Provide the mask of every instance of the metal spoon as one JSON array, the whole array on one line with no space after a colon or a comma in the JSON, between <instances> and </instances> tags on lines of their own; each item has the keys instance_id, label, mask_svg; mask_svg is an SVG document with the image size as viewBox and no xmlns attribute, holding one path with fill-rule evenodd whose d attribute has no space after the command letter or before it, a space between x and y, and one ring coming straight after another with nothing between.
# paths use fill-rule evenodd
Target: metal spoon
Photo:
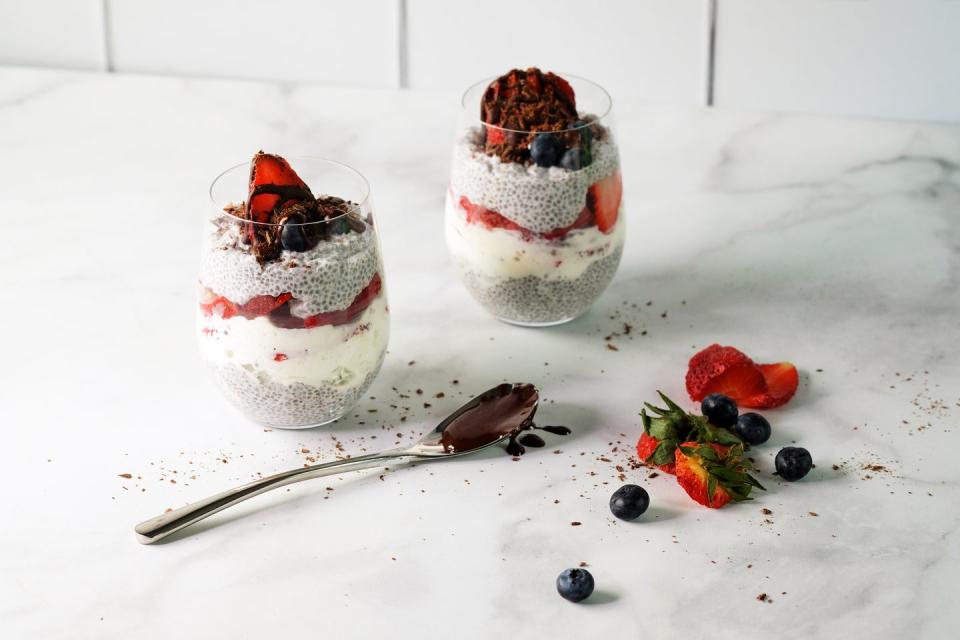
<instances>
[{"instance_id":1,"label":"metal spoon","mask_svg":"<svg viewBox=\"0 0 960 640\"><path fill-rule=\"evenodd\" d=\"M333 474L379 466L403 458L431 460L452 458L478 451L508 439L531 425L539 397L536 387L528 383L501 384L474 398L458 409L412 446L289 470L228 490L145 521L135 526L138 541L144 544L152 544L190 525L259 494L294 483ZM509 401L514 413L497 415L495 403ZM459 438L450 437L454 431L459 431ZM455 426L444 437L444 433L451 425Z\"/></svg>"}]
</instances>

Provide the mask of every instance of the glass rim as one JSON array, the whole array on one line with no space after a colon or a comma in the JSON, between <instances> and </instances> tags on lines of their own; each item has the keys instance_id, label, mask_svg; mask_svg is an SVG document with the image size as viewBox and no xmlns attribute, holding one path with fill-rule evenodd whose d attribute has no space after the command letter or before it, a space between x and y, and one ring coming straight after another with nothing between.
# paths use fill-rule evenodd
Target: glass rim
<instances>
[{"instance_id":1,"label":"glass rim","mask_svg":"<svg viewBox=\"0 0 960 640\"><path fill-rule=\"evenodd\" d=\"M549 72L566 80L570 78L599 90L606 102L603 112L597 115L590 121L586 121L583 125L546 132L556 134L576 131L586 128L608 116L612 110L613 103L612 98L607 90L595 82L581 76L553 71ZM463 93L461 97L461 112L466 113L468 108L467 97L473 90L480 86L486 87L500 76L491 76L470 85ZM479 115L475 115L470 118L480 125L489 129L496 129L501 131L521 134L544 133L540 131L513 129L502 127L484 122Z\"/></svg>"},{"instance_id":2,"label":"glass rim","mask_svg":"<svg viewBox=\"0 0 960 640\"><path fill-rule=\"evenodd\" d=\"M232 200L226 204L222 204L215 199L214 190L221 179L232 172L244 167L250 168L250 160L231 166L221 172L213 179L208 190L208 195L211 202L218 214L245 224L258 225L265 227L279 227L285 224L300 227L329 223L354 213L359 215L363 208L370 200L371 191L369 182L365 176L356 169L344 163L319 156L282 156L286 159L292 159L296 161L318 162L343 169L357 177L363 186L363 197L357 202L346 201L347 208L341 205L334 207L343 212L338 215L311 222L297 223L280 223L255 221L239 217L227 211L226 207L236 202ZM241 203L246 204L245 198Z\"/></svg>"}]
</instances>

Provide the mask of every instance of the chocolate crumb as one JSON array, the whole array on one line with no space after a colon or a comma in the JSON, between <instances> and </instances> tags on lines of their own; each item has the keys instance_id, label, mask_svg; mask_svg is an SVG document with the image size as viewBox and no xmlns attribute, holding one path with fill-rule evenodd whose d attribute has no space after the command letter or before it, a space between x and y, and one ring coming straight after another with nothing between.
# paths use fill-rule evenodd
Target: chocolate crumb
<instances>
[{"instance_id":1,"label":"chocolate crumb","mask_svg":"<svg viewBox=\"0 0 960 640\"><path fill-rule=\"evenodd\" d=\"M606 349L613 351L619 351L618 347L608 342L606 345Z\"/></svg>"},{"instance_id":2,"label":"chocolate crumb","mask_svg":"<svg viewBox=\"0 0 960 640\"><path fill-rule=\"evenodd\" d=\"M573 521L569 524L571 524L571 526L581 526L582 523L578 521Z\"/></svg>"},{"instance_id":3,"label":"chocolate crumb","mask_svg":"<svg viewBox=\"0 0 960 640\"><path fill-rule=\"evenodd\" d=\"M770 515L774 512L773 511L767 508L762 508L761 511L764 515Z\"/></svg>"},{"instance_id":4,"label":"chocolate crumb","mask_svg":"<svg viewBox=\"0 0 960 640\"><path fill-rule=\"evenodd\" d=\"M130 473L122 473L117 476L126 479L130 479L132 478L132 474Z\"/></svg>"},{"instance_id":5,"label":"chocolate crumb","mask_svg":"<svg viewBox=\"0 0 960 640\"><path fill-rule=\"evenodd\" d=\"M768 597L766 593L761 593L756 596L756 600L763 602L767 601Z\"/></svg>"},{"instance_id":6,"label":"chocolate crumb","mask_svg":"<svg viewBox=\"0 0 960 640\"><path fill-rule=\"evenodd\" d=\"M807 513L809 514L809 515L814 517L818 517L819 514L816 512L811 511Z\"/></svg>"}]
</instances>

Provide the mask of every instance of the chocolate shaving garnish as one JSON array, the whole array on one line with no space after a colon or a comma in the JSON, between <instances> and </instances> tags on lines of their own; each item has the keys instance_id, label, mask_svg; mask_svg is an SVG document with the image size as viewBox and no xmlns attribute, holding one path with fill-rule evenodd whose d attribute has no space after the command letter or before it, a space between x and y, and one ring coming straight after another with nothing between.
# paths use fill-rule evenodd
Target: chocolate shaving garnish
<instances>
[{"instance_id":1,"label":"chocolate shaving garnish","mask_svg":"<svg viewBox=\"0 0 960 640\"><path fill-rule=\"evenodd\" d=\"M481 100L481 121L498 129L484 127L484 147L487 154L497 156L508 162L527 162L530 158L528 145L539 132L557 132L566 147L576 146L579 133L569 128L579 118L572 89L566 81L552 73L544 73L535 67L524 70L515 69L493 81L487 88Z\"/></svg>"}]
</instances>

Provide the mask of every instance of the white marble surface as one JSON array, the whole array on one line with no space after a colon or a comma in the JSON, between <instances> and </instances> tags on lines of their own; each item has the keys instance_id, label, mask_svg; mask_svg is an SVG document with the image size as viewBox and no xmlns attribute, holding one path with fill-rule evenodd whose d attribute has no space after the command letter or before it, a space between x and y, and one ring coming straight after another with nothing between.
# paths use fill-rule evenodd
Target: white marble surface
<instances>
[{"instance_id":1,"label":"white marble surface","mask_svg":"<svg viewBox=\"0 0 960 640\"><path fill-rule=\"evenodd\" d=\"M296 633L352 637L608 637L947 638L960 627L957 424L960 413L960 174L960 128L724 111L673 111L618 105L629 224L626 259L612 287L588 316L556 330L523 330L487 318L454 278L442 244L441 211L457 100L452 93L365 91L3 69L0 73L0 209L3 221L0 404L4 513L0 553L0 634L5 638L261 638ZM372 181L383 237L394 329L386 365L355 419L308 432L265 431L246 422L222 400L199 366L192 335L199 226L211 177L259 148L339 157L364 171ZM758 454L759 476L770 490L752 503L712 512L691 503L670 478L627 473L651 492L653 507L639 523L615 522L606 506L624 450L611 454L611 441L629 443L639 435L638 410L658 387L681 399L686 359L713 340L737 345L761 360L792 359L802 370L802 390L787 408L770 414L775 436ZM335 435L349 453L395 438L380 425L397 424L392 387L426 390L400 429L405 437L427 427L471 393L504 379L531 380L543 388L542 421L572 425L576 433L516 462L500 453L386 473L315 481L255 499L170 544L145 547L134 542L133 523L259 474L302 464L307 454L333 460ZM601 590L590 605L572 606L553 592L557 572L587 560ZM794 440L811 450L818 468L801 483L786 485L771 475L775 450ZM603 339L626 321L636 328L610 352Z\"/></svg>"}]
</instances>

